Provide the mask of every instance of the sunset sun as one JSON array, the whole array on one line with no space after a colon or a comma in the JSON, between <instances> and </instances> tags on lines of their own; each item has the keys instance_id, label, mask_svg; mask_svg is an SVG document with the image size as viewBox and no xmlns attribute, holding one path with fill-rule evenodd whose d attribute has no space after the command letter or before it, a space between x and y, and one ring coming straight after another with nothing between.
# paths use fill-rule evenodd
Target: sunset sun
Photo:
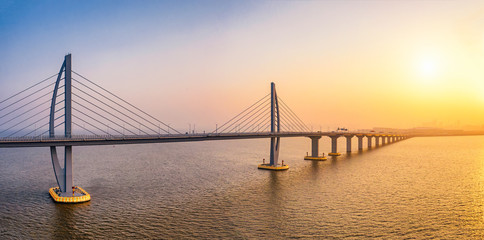
<instances>
[{"instance_id":1,"label":"sunset sun","mask_svg":"<svg viewBox=\"0 0 484 240\"><path fill-rule=\"evenodd\" d=\"M439 61L437 58L433 57L422 57L424 58L420 58L417 62L417 70L419 78L422 83L435 83L436 80L439 75L441 70Z\"/></svg>"}]
</instances>

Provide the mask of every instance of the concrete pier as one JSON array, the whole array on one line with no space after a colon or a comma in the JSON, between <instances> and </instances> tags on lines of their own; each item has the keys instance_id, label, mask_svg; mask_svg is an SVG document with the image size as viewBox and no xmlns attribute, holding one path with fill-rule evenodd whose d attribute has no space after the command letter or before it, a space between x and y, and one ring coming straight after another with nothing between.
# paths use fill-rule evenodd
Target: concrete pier
<instances>
[{"instance_id":1,"label":"concrete pier","mask_svg":"<svg viewBox=\"0 0 484 240\"><path fill-rule=\"evenodd\" d=\"M338 135L334 136L335 135L331 136L330 135L332 145L331 146L331 152L327 155L332 156L339 156L342 154L338 153L337 148L337 140L339 136Z\"/></svg>"},{"instance_id":2,"label":"concrete pier","mask_svg":"<svg viewBox=\"0 0 484 240\"><path fill-rule=\"evenodd\" d=\"M375 136L375 145L377 148L380 144L380 136Z\"/></svg>"},{"instance_id":3,"label":"concrete pier","mask_svg":"<svg viewBox=\"0 0 484 240\"><path fill-rule=\"evenodd\" d=\"M321 136L313 136L308 138L312 139L311 140L311 157L318 157L319 155L319 138L320 140Z\"/></svg>"},{"instance_id":4,"label":"concrete pier","mask_svg":"<svg viewBox=\"0 0 484 240\"><path fill-rule=\"evenodd\" d=\"M364 136L357 136L358 140L358 150L361 151L363 150L363 140Z\"/></svg>"},{"instance_id":5,"label":"concrete pier","mask_svg":"<svg viewBox=\"0 0 484 240\"><path fill-rule=\"evenodd\" d=\"M368 148L369 150L372 146L372 140L373 136L367 135L366 138L367 136L368 144Z\"/></svg>"},{"instance_id":6,"label":"concrete pier","mask_svg":"<svg viewBox=\"0 0 484 240\"><path fill-rule=\"evenodd\" d=\"M347 135L346 137L345 135L346 141L346 152L349 153L353 150L350 148L352 148L351 144L352 144L351 140L353 137L353 135Z\"/></svg>"},{"instance_id":7,"label":"concrete pier","mask_svg":"<svg viewBox=\"0 0 484 240\"><path fill-rule=\"evenodd\" d=\"M322 137L320 136L312 136L308 137L311 139L311 156L305 156L304 159L307 160L324 161L328 159L324 156L324 153L321 157L319 154L319 139Z\"/></svg>"}]
</instances>

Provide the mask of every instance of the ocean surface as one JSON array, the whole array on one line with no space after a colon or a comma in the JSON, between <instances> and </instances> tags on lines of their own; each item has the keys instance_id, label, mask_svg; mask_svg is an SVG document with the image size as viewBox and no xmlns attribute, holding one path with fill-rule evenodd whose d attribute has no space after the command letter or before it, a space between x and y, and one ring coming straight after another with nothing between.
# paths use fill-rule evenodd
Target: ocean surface
<instances>
[{"instance_id":1,"label":"ocean surface","mask_svg":"<svg viewBox=\"0 0 484 240\"><path fill-rule=\"evenodd\" d=\"M353 153L319 162L306 161L302 158L310 149L310 140L306 138L281 138L281 159L291 167L288 171L278 172L258 170L256 165L269 158L270 139L82 147L74 147L74 184L80 186L91 194L92 201L74 205L54 203L47 190L56 185L48 148L0 149L0 239L125 239L285 239L289 238L318 239L484 239L484 137L479 136L463 137L436 137L414 138L357 153L356 149L357 141L353 139ZM327 153L330 149L329 137L320 140L320 151ZM339 151L346 152L345 138L339 138Z\"/></svg>"}]
</instances>

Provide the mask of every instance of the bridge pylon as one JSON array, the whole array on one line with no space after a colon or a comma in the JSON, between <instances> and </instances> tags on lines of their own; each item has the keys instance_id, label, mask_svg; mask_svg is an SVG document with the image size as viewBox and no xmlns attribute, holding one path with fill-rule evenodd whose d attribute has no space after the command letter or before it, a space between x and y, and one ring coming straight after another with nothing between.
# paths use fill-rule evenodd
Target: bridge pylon
<instances>
[{"instance_id":1,"label":"bridge pylon","mask_svg":"<svg viewBox=\"0 0 484 240\"><path fill-rule=\"evenodd\" d=\"M290 167L283 163L279 164L280 137L271 137L270 158L270 163L265 165L265 163L258 165L258 169L275 170L286 170ZM271 82L271 102L270 107L271 118L270 116L271 121L270 126L272 135L280 132L280 115L279 104L277 95L275 87L275 83Z\"/></svg>"},{"instance_id":2,"label":"bridge pylon","mask_svg":"<svg viewBox=\"0 0 484 240\"><path fill-rule=\"evenodd\" d=\"M64 151L64 168L61 167L57 153L56 146L50 146L51 157L55 175L59 187L54 187L49 190L50 194L56 202L73 203L85 202L90 200L90 195L81 188L73 185L72 150L72 145L66 145ZM71 54L67 54L65 58L58 75L55 85L50 109L49 128L49 138L55 138L55 115L56 111L55 108L58 103L57 101L58 91L61 80L64 80L64 123L65 128L64 137L66 139L72 138L72 76L71 78L72 69ZM63 72L65 78L61 78Z\"/></svg>"}]
</instances>

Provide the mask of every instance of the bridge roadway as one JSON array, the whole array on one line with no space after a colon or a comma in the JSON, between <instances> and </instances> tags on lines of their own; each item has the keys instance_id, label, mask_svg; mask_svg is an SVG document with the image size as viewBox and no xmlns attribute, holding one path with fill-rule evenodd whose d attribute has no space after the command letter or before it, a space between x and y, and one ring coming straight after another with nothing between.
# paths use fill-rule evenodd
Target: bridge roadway
<instances>
[{"instance_id":1,"label":"bridge roadway","mask_svg":"<svg viewBox=\"0 0 484 240\"><path fill-rule=\"evenodd\" d=\"M408 137L408 136L397 134L382 134L355 132L277 132L273 133L269 132L254 132L252 133L210 133L180 134L143 135L134 135L130 136L126 135L118 136L114 135L98 136L89 135L73 136L70 139L63 136L57 136L53 138L45 137L26 137L4 138L0 138L0 148L40 147L57 146L81 146L104 145L137 144L155 143L178 142L207 141L220 140L250 139L259 138L284 137L306 137L318 139L325 136L335 139L339 137L346 137L348 140L355 136L359 138L367 137L369 138L374 137L377 139L381 137ZM378 145L378 141L375 143Z\"/></svg>"}]
</instances>

